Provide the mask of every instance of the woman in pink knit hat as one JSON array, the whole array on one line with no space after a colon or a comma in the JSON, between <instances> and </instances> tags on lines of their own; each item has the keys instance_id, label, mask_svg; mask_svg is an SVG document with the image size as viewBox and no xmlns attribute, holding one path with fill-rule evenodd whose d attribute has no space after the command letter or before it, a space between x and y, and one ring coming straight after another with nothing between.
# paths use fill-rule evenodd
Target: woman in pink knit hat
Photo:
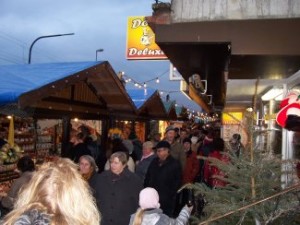
<instances>
[{"instance_id":1,"label":"woman in pink knit hat","mask_svg":"<svg viewBox=\"0 0 300 225\"><path fill-rule=\"evenodd\" d=\"M189 218L193 207L184 206L176 219L171 218L163 213L161 209L160 210L159 197L158 192L153 188L147 187L142 190L139 195L139 205L140 207L135 214L131 215L130 221L130 225L166 225L166 224L171 225L183 225L187 224Z\"/></svg>"}]
</instances>

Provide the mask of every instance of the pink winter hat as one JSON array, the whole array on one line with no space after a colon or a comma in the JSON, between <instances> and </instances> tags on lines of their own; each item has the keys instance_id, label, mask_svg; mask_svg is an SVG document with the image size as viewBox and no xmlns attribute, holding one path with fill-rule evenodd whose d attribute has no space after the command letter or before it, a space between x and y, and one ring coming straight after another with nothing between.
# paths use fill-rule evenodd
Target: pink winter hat
<instances>
[{"instance_id":1,"label":"pink winter hat","mask_svg":"<svg viewBox=\"0 0 300 225\"><path fill-rule=\"evenodd\" d=\"M142 209L160 208L159 200L159 196L157 192L154 188L147 187L142 190L139 195L139 204Z\"/></svg>"}]
</instances>

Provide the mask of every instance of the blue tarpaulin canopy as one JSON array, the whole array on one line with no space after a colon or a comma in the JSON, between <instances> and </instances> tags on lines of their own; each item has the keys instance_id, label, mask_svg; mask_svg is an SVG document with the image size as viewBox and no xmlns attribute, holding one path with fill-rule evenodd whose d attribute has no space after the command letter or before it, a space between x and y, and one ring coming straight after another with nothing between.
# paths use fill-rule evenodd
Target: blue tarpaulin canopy
<instances>
[{"instance_id":1,"label":"blue tarpaulin canopy","mask_svg":"<svg viewBox=\"0 0 300 225\"><path fill-rule=\"evenodd\" d=\"M151 119L176 119L176 114L172 114L172 116L170 116L169 112L167 112L162 100L157 90L156 90L148 88L144 89L127 89L127 92L131 98L138 110L138 114L141 116L147 116Z\"/></svg>"},{"instance_id":2,"label":"blue tarpaulin canopy","mask_svg":"<svg viewBox=\"0 0 300 225\"><path fill-rule=\"evenodd\" d=\"M31 91L58 80L62 79L80 71L84 70L88 68L103 63L101 62L73 62L71 63L58 63L36 64L9 65L0 66L0 105L17 102L19 96L27 92Z\"/></svg>"},{"instance_id":3,"label":"blue tarpaulin canopy","mask_svg":"<svg viewBox=\"0 0 300 225\"><path fill-rule=\"evenodd\" d=\"M127 89L127 92L131 98L138 110L139 109L150 99L150 98L156 91L157 90L146 88L148 89Z\"/></svg>"},{"instance_id":4,"label":"blue tarpaulin canopy","mask_svg":"<svg viewBox=\"0 0 300 225\"><path fill-rule=\"evenodd\" d=\"M170 112L172 109L173 107L174 109L176 101L164 101L163 104L164 102L164 106L167 112Z\"/></svg>"}]
</instances>

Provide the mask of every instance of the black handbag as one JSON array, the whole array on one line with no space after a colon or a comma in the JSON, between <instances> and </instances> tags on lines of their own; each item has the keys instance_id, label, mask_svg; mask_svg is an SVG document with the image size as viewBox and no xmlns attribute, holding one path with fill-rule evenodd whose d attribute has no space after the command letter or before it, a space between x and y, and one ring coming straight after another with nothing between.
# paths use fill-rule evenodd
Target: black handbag
<instances>
[{"instance_id":1,"label":"black handbag","mask_svg":"<svg viewBox=\"0 0 300 225\"><path fill-rule=\"evenodd\" d=\"M199 218L203 215L203 210L207 202L206 201L204 197L204 195L200 194L195 195L194 189L190 188L182 188L177 194L176 199L176 203L175 214L177 217L183 207L186 205L191 206L193 206L193 209L191 214Z\"/></svg>"}]
</instances>

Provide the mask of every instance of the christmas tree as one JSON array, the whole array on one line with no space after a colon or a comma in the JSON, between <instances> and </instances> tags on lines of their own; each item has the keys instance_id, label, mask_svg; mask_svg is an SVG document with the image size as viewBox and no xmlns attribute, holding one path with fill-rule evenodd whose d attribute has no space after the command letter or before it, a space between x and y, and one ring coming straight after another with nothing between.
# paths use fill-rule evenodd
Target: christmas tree
<instances>
[{"instance_id":1,"label":"christmas tree","mask_svg":"<svg viewBox=\"0 0 300 225\"><path fill-rule=\"evenodd\" d=\"M289 171L285 170L283 175L282 167L283 163L289 168L293 168L293 162L282 162L281 157L271 152L266 152L264 149L254 148L253 140L255 140L258 133L255 130L255 123L253 114L249 113L246 117L247 122L246 126L249 134L250 140L244 151L241 155L237 156L230 151L224 153L230 160L226 162L211 158L206 158L212 166L218 167L226 176L216 176L216 178L228 183L225 187L211 188L202 183L196 183L188 187L194 188L195 196L200 195L205 197L206 204L201 214L197 213L192 217L192 224L220 224L224 225L229 224L248 224L265 225L270 224L274 225L285 224L291 225L296 224L300 224L300 184L291 182L288 186L284 186L281 181L283 176L287 173L293 173L293 170Z\"/></svg>"}]
</instances>

